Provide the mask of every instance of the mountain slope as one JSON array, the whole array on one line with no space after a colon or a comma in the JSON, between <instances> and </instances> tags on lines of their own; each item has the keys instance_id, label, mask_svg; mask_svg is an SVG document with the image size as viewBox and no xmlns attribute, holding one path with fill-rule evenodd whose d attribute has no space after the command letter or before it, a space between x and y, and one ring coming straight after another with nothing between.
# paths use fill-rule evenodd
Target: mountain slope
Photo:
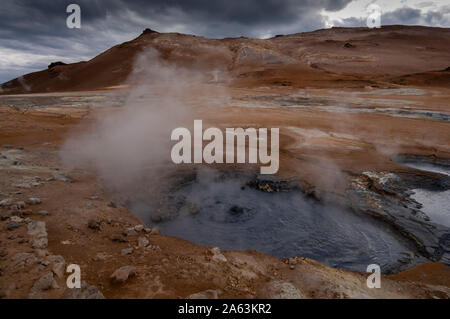
<instances>
[{"instance_id":1,"label":"mountain slope","mask_svg":"<svg viewBox=\"0 0 450 319\"><path fill-rule=\"evenodd\" d=\"M160 33L147 29L136 39L117 45L88 61L65 65L57 65L42 71L31 73L2 84L2 94L100 89L123 84L127 79L133 68L133 64L139 53L148 48L152 47L158 51L163 59L184 67L197 69L207 72L218 70L225 71L229 74L235 85L251 85L334 86L359 86L368 85L378 81L397 81L403 75L420 73L427 77L427 72L446 69L450 63L450 28L442 28L395 26L387 26L379 29L357 28L334 28L263 39L236 38L214 39L175 33ZM421 80L424 85L449 86L448 75L432 81Z\"/></svg>"}]
</instances>

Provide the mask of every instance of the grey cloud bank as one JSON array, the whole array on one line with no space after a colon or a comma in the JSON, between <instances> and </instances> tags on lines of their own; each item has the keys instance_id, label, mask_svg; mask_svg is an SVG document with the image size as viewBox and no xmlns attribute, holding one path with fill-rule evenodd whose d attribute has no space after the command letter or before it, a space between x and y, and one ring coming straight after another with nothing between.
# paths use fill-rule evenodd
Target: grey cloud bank
<instances>
[{"instance_id":1,"label":"grey cloud bank","mask_svg":"<svg viewBox=\"0 0 450 319\"><path fill-rule=\"evenodd\" d=\"M258 37L269 37L274 35L309 31L326 27L324 11L331 12L345 9L352 0L282 0L278 1L266 0L229 1L223 0L210 1L204 0L148 0L111 0L107 1L93 0L66 1L62 0L3 0L0 12L0 84L23 74L44 69L51 61L60 60L68 63L89 59L114 45L135 38L144 28L151 28L161 32L179 32L215 38L239 36ZM405 7L391 12L384 12L382 20L382 24L417 24L435 26L449 26L450 5L446 6L442 3L441 9L424 13L421 9ZM82 29L70 29L66 27L66 7L71 3L77 3L81 6ZM334 25L351 26L361 26L365 23L359 17L346 19Z\"/></svg>"}]
</instances>

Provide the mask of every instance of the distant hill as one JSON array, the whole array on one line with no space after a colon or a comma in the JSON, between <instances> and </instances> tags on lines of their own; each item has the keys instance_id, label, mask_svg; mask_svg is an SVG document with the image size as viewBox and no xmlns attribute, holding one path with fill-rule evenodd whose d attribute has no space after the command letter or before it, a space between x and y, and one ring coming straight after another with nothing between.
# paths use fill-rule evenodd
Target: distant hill
<instances>
[{"instance_id":1,"label":"distant hill","mask_svg":"<svg viewBox=\"0 0 450 319\"><path fill-rule=\"evenodd\" d=\"M360 28L334 28L287 35L281 35L268 39L234 38L214 39L175 33L161 33L147 29L136 39L117 45L88 61L70 64L52 63L48 69L28 74L2 84L2 94L87 90L107 88L125 83L133 68L133 64L137 55L148 47L154 47L165 61L189 68L196 68L205 72L220 70L228 72L234 85L290 85L299 87L310 86L359 86L385 82L400 84L414 84L450 87L449 72L436 73L435 70L445 70L450 64L450 29L415 26L386 26L378 29Z\"/></svg>"}]
</instances>

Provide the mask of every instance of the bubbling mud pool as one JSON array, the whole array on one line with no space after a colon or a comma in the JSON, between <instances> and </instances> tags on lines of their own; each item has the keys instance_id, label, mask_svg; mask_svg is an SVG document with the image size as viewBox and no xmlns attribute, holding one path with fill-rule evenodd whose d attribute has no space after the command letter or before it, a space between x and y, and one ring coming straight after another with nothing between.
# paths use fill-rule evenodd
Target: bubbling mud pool
<instances>
[{"instance_id":1,"label":"bubbling mud pool","mask_svg":"<svg viewBox=\"0 0 450 319\"><path fill-rule=\"evenodd\" d=\"M201 245L218 247L228 250L241 250L254 249L281 258L297 256L311 258L330 266L351 270L366 271L368 264L380 264L382 272L394 272L401 259L413 255L414 249L405 240L384 224L369 216L362 216L343 208L322 204L313 198L309 198L297 189L275 191L270 193L248 185L248 180L236 176L224 178L220 173L208 171L196 175L195 179L170 194L168 204L155 216L151 203L143 201L133 203L129 209L148 224L157 225L165 235L179 237Z\"/></svg>"}]
</instances>

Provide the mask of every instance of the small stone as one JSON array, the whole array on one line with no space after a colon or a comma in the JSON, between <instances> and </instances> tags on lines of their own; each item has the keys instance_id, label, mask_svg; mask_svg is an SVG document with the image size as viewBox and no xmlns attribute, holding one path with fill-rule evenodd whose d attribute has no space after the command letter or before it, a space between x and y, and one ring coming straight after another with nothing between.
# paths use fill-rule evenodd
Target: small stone
<instances>
[{"instance_id":1,"label":"small stone","mask_svg":"<svg viewBox=\"0 0 450 319\"><path fill-rule=\"evenodd\" d=\"M0 251L0 257L4 257L8 255L8 252L6 248L2 248Z\"/></svg>"},{"instance_id":2,"label":"small stone","mask_svg":"<svg viewBox=\"0 0 450 319\"><path fill-rule=\"evenodd\" d=\"M31 184L29 183L20 183L18 184L14 184L13 186L17 188L20 188L27 189L31 188Z\"/></svg>"},{"instance_id":3,"label":"small stone","mask_svg":"<svg viewBox=\"0 0 450 319\"><path fill-rule=\"evenodd\" d=\"M52 256L48 256L47 258L50 262L55 263L65 263L65 258L60 255L50 255Z\"/></svg>"},{"instance_id":4,"label":"small stone","mask_svg":"<svg viewBox=\"0 0 450 319\"><path fill-rule=\"evenodd\" d=\"M110 237L113 242L119 242L124 243L129 241L122 235L114 235Z\"/></svg>"},{"instance_id":5,"label":"small stone","mask_svg":"<svg viewBox=\"0 0 450 319\"><path fill-rule=\"evenodd\" d=\"M115 203L111 201L112 202L109 202L107 206L114 208L116 208L117 207Z\"/></svg>"},{"instance_id":6,"label":"small stone","mask_svg":"<svg viewBox=\"0 0 450 319\"><path fill-rule=\"evenodd\" d=\"M121 250L121 255L127 255L132 254L133 250L133 248L126 248Z\"/></svg>"},{"instance_id":7,"label":"small stone","mask_svg":"<svg viewBox=\"0 0 450 319\"><path fill-rule=\"evenodd\" d=\"M291 283L287 282L276 281L272 281L267 284L263 287L263 292L264 298L277 299L301 299L306 298L303 292L301 291Z\"/></svg>"},{"instance_id":8,"label":"small stone","mask_svg":"<svg viewBox=\"0 0 450 319\"><path fill-rule=\"evenodd\" d=\"M160 227L155 226L151 228L150 234L155 235L160 235L161 233L160 229L158 228Z\"/></svg>"},{"instance_id":9,"label":"small stone","mask_svg":"<svg viewBox=\"0 0 450 319\"><path fill-rule=\"evenodd\" d=\"M41 249L36 249L35 252L38 257L45 257L49 255L49 252L47 250Z\"/></svg>"},{"instance_id":10,"label":"small stone","mask_svg":"<svg viewBox=\"0 0 450 319\"><path fill-rule=\"evenodd\" d=\"M21 209L25 208L26 205L24 201L19 201L15 203L15 204L18 209Z\"/></svg>"},{"instance_id":11,"label":"small stone","mask_svg":"<svg viewBox=\"0 0 450 319\"><path fill-rule=\"evenodd\" d=\"M27 203L31 205L40 204L41 202L40 198L29 198L27 201Z\"/></svg>"},{"instance_id":12,"label":"small stone","mask_svg":"<svg viewBox=\"0 0 450 319\"><path fill-rule=\"evenodd\" d=\"M62 298L65 299L105 299L105 298L101 292L99 291L97 287L92 285L88 285L85 281L81 281L81 288L66 288L65 292L63 294Z\"/></svg>"},{"instance_id":13,"label":"small stone","mask_svg":"<svg viewBox=\"0 0 450 319\"><path fill-rule=\"evenodd\" d=\"M142 236L138 238L138 246L139 248L143 248L147 246L149 244L149 240L146 237Z\"/></svg>"},{"instance_id":14,"label":"small stone","mask_svg":"<svg viewBox=\"0 0 450 319\"><path fill-rule=\"evenodd\" d=\"M58 286L53 276L53 272L49 272L44 275L37 280L34 284L30 291L30 297L33 297L40 292L49 290L53 288L58 288Z\"/></svg>"},{"instance_id":15,"label":"small stone","mask_svg":"<svg viewBox=\"0 0 450 319\"><path fill-rule=\"evenodd\" d=\"M46 228L46 223L42 221L36 221L34 220L28 224L28 235L30 235L32 239L32 247L42 249L47 247L48 243L47 233Z\"/></svg>"},{"instance_id":16,"label":"small stone","mask_svg":"<svg viewBox=\"0 0 450 319\"><path fill-rule=\"evenodd\" d=\"M53 180L65 182L71 183L73 180L73 179L70 175L63 173L54 173L53 176Z\"/></svg>"},{"instance_id":17,"label":"small stone","mask_svg":"<svg viewBox=\"0 0 450 319\"><path fill-rule=\"evenodd\" d=\"M42 265L47 266L51 263L50 262L45 260L41 260L40 263Z\"/></svg>"},{"instance_id":18,"label":"small stone","mask_svg":"<svg viewBox=\"0 0 450 319\"><path fill-rule=\"evenodd\" d=\"M220 291L214 290L210 290L212 289L201 292L192 294L187 297L187 299L218 299L218 295L222 292Z\"/></svg>"},{"instance_id":19,"label":"small stone","mask_svg":"<svg viewBox=\"0 0 450 319\"><path fill-rule=\"evenodd\" d=\"M104 261L110 257L110 255L108 255L108 254L104 252L99 252L101 253L97 253L93 258L94 261Z\"/></svg>"},{"instance_id":20,"label":"small stone","mask_svg":"<svg viewBox=\"0 0 450 319\"><path fill-rule=\"evenodd\" d=\"M8 211L3 213L2 212L1 219L2 221L6 220L12 217L12 211Z\"/></svg>"},{"instance_id":21,"label":"small stone","mask_svg":"<svg viewBox=\"0 0 450 319\"><path fill-rule=\"evenodd\" d=\"M135 272L134 267L130 266L124 266L120 268L114 271L114 272L110 277L111 282L114 283L122 283L126 282L129 278L135 275Z\"/></svg>"},{"instance_id":22,"label":"small stone","mask_svg":"<svg viewBox=\"0 0 450 319\"><path fill-rule=\"evenodd\" d=\"M213 261L218 262L227 262L227 258L222 254L220 248L216 247L212 248L210 250L213 255L212 258Z\"/></svg>"},{"instance_id":23,"label":"small stone","mask_svg":"<svg viewBox=\"0 0 450 319\"><path fill-rule=\"evenodd\" d=\"M39 212L38 210L38 215L45 216L47 216L49 214L48 211L44 210L40 210Z\"/></svg>"},{"instance_id":24,"label":"small stone","mask_svg":"<svg viewBox=\"0 0 450 319\"><path fill-rule=\"evenodd\" d=\"M147 233L150 233L151 232L151 228L146 227L145 229L144 227L144 231Z\"/></svg>"},{"instance_id":25,"label":"small stone","mask_svg":"<svg viewBox=\"0 0 450 319\"><path fill-rule=\"evenodd\" d=\"M5 199L4 199L0 201L0 207L4 207L9 206L13 204L13 200L9 198Z\"/></svg>"},{"instance_id":26,"label":"small stone","mask_svg":"<svg viewBox=\"0 0 450 319\"><path fill-rule=\"evenodd\" d=\"M296 265L297 264L297 260L294 258L289 258L289 264L292 265Z\"/></svg>"},{"instance_id":27,"label":"small stone","mask_svg":"<svg viewBox=\"0 0 450 319\"><path fill-rule=\"evenodd\" d=\"M101 228L101 221L97 220L94 220L92 219L88 221L88 228L95 230L100 230Z\"/></svg>"},{"instance_id":28,"label":"small stone","mask_svg":"<svg viewBox=\"0 0 450 319\"><path fill-rule=\"evenodd\" d=\"M60 279L64 277L65 269L65 263L63 262L57 262L52 266L52 270L55 275Z\"/></svg>"},{"instance_id":29,"label":"small stone","mask_svg":"<svg viewBox=\"0 0 450 319\"><path fill-rule=\"evenodd\" d=\"M144 229L144 225L137 225L133 228L138 232L139 232L143 230Z\"/></svg>"},{"instance_id":30,"label":"small stone","mask_svg":"<svg viewBox=\"0 0 450 319\"><path fill-rule=\"evenodd\" d=\"M22 269L26 266L28 266L38 262L38 260L35 255L36 254L30 253L18 253L13 256L11 260L12 260L11 264L9 266L11 270L16 271Z\"/></svg>"},{"instance_id":31,"label":"small stone","mask_svg":"<svg viewBox=\"0 0 450 319\"><path fill-rule=\"evenodd\" d=\"M123 233L123 235L128 236L136 236L138 235L134 228L130 228L126 229Z\"/></svg>"},{"instance_id":32,"label":"small stone","mask_svg":"<svg viewBox=\"0 0 450 319\"><path fill-rule=\"evenodd\" d=\"M12 216L10 219L12 222L21 223L23 222L23 218L22 218L18 216Z\"/></svg>"},{"instance_id":33,"label":"small stone","mask_svg":"<svg viewBox=\"0 0 450 319\"><path fill-rule=\"evenodd\" d=\"M159 246L155 245L149 245L145 248L148 249L157 251L161 251L161 248Z\"/></svg>"},{"instance_id":34,"label":"small stone","mask_svg":"<svg viewBox=\"0 0 450 319\"><path fill-rule=\"evenodd\" d=\"M9 222L7 228L7 229L11 231L20 227L21 225L20 223L12 221L13 222Z\"/></svg>"}]
</instances>

